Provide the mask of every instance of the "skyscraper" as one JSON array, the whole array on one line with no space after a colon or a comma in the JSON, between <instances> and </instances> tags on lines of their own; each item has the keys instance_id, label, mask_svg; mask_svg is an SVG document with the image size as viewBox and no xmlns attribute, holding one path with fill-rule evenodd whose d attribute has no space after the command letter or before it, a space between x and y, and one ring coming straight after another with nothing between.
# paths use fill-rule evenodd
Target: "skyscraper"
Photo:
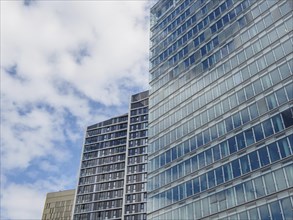
<instances>
[{"instance_id":1,"label":"skyscraper","mask_svg":"<svg viewBox=\"0 0 293 220\"><path fill-rule=\"evenodd\" d=\"M292 219L293 155L293 58L292 19L293 1L259 0L159 0L151 9L150 83L151 87L149 100L148 193L148 220L177 219Z\"/></svg>"},{"instance_id":2,"label":"skyscraper","mask_svg":"<svg viewBox=\"0 0 293 220\"><path fill-rule=\"evenodd\" d=\"M79 182L78 182L73 219L77 220L132 219L144 220L146 217L146 171L147 155L146 155L148 116L148 92L143 92L132 96L129 110L129 114L125 114L87 127L81 162Z\"/></svg>"}]
</instances>

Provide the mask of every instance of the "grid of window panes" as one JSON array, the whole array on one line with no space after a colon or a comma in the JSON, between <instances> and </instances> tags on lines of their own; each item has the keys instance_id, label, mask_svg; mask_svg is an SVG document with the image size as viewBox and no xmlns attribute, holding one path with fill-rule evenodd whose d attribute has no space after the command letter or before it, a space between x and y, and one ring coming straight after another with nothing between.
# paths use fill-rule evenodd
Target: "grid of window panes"
<instances>
[{"instance_id":1,"label":"grid of window panes","mask_svg":"<svg viewBox=\"0 0 293 220\"><path fill-rule=\"evenodd\" d=\"M147 159L148 119L148 91L147 91L131 96L130 111L129 134L127 154L126 182L124 220L146 220L146 210L147 190L146 186L147 180Z\"/></svg>"},{"instance_id":2,"label":"grid of window panes","mask_svg":"<svg viewBox=\"0 0 293 220\"><path fill-rule=\"evenodd\" d=\"M243 202L235 201L229 205L227 199L222 209L217 202L217 208L203 210L214 198L208 196L214 194L216 198L219 191L238 193L235 184L245 178L259 177L265 170L278 168L285 169L284 161L292 159L292 137L293 115L292 111L293 91L293 48L292 1L266 1L246 0L198 1L180 0L166 5L166 1L160 1L152 8L151 47L151 82L149 115L148 209L148 219L175 219L179 212L182 219L183 213L193 213L193 204L197 204L199 215L195 214L189 219L205 217L209 218L216 214L220 218L224 210L236 208L240 210L252 201L273 196L279 196L291 186L292 176L286 174L285 178L288 183L284 188L278 188L272 193L266 193L261 196L250 199L246 198L248 191L243 191L245 195ZM273 215L272 207L255 204L254 210L261 212L256 206L265 207L270 215ZM279 204L280 210L283 210L281 199L272 204ZM286 219L286 211L281 211L281 218ZM238 212L234 215L241 219Z\"/></svg>"},{"instance_id":3,"label":"grid of window panes","mask_svg":"<svg viewBox=\"0 0 293 220\"><path fill-rule=\"evenodd\" d=\"M81 163L80 174L75 205L74 216L74 220L79 220L84 219L88 220L109 219L122 219L122 213L123 193L125 169L126 145L127 133L128 115L127 114L90 126L87 128Z\"/></svg>"}]
</instances>

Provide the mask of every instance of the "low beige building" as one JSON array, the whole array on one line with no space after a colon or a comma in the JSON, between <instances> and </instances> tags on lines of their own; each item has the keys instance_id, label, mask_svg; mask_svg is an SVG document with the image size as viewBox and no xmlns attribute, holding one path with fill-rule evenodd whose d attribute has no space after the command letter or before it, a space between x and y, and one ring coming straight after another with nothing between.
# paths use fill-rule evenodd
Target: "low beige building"
<instances>
[{"instance_id":1,"label":"low beige building","mask_svg":"<svg viewBox=\"0 0 293 220\"><path fill-rule=\"evenodd\" d=\"M52 192L47 194L42 217L42 220L70 220L71 218L73 203L75 194L75 190L64 190L66 191Z\"/></svg>"}]
</instances>

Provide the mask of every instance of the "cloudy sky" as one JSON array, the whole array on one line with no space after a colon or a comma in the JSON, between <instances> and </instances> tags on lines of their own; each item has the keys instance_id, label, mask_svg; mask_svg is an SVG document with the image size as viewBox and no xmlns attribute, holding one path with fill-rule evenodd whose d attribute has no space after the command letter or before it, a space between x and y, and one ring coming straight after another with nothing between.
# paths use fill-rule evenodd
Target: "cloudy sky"
<instances>
[{"instance_id":1,"label":"cloudy sky","mask_svg":"<svg viewBox=\"0 0 293 220\"><path fill-rule=\"evenodd\" d=\"M126 113L130 95L148 88L149 9L152 2L139 0L125 1L102 0L90 1L10 1L1 0L1 215L0 219L40 219L46 194L48 192L74 188L77 182L77 177L85 127L113 116Z\"/></svg>"}]
</instances>

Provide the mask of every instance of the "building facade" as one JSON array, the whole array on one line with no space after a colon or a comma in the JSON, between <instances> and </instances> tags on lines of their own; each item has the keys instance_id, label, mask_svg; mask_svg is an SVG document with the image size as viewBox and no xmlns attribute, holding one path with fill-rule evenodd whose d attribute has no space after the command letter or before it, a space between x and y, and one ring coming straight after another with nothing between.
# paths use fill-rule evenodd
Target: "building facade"
<instances>
[{"instance_id":1,"label":"building facade","mask_svg":"<svg viewBox=\"0 0 293 220\"><path fill-rule=\"evenodd\" d=\"M147 155L148 133L148 91L146 91L135 95L134 94L131 98L129 117L128 136L127 161L125 181L125 200L124 204L125 208L124 213L124 220L146 220L147 196L147 189L146 185L147 181Z\"/></svg>"},{"instance_id":2,"label":"building facade","mask_svg":"<svg viewBox=\"0 0 293 220\"><path fill-rule=\"evenodd\" d=\"M148 92L143 92L132 96L131 100L129 113L87 127L81 162L79 179L75 201L75 207L73 217L74 220L78 220L131 219L140 219L142 220L146 218L146 170L147 158L146 153L148 110L147 106L148 102Z\"/></svg>"},{"instance_id":3,"label":"building facade","mask_svg":"<svg viewBox=\"0 0 293 220\"><path fill-rule=\"evenodd\" d=\"M151 9L150 79L149 116L148 175L148 220L175 219L289 219L293 217L293 78L293 42L292 19L293 2L289 0L279 1L269 0L159 0Z\"/></svg>"},{"instance_id":4,"label":"building facade","mask_svg":"<svg viewBox=\"0 0 293 220\"><path fill-rule=\"evenodd\" d=\"M43 220L71 220L72 209L74 200L75 190L63 190L65 191L53 192L47 194L43 212L42 219Z\"/></svg>"}]
</instances>

